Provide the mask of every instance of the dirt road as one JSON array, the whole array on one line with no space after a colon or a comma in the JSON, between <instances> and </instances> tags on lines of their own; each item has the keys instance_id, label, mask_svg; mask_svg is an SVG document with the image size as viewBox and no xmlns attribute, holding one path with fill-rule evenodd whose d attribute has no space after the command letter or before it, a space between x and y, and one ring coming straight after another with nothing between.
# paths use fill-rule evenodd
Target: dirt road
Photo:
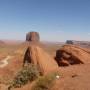
<instances>
[{"instance_id":1,"label":"dirt road","mask_svg":"<svg viewBox=\"0 0 90 90\"><path fill-rule=\"evenodd\" d=\"M0 60L0 68L3 68L8 65L8 60L11 59L11 56L8 56L4 59Z\"/></svg>"}]
</instances>

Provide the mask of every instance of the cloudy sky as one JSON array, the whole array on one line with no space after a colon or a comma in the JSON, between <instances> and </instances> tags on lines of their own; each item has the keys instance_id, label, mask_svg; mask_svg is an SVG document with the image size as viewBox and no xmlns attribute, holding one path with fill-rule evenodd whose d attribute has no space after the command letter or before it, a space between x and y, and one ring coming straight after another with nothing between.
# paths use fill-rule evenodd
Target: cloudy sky
<instances>
[{"instance_id":1,"label":"cloudy sky","mask_svg":"<svg viewBox=\"0 0 90 90\"><path fill-rule=\"evenodd\" d=\"M30 31L36 31L40 33L41 39L41 40L50 41L64 41L68 39L79 40L81 40L90 41L90 0L0 0L0 39L6 39L25 40L25 34Z\"/></svg>"}]
</instances>

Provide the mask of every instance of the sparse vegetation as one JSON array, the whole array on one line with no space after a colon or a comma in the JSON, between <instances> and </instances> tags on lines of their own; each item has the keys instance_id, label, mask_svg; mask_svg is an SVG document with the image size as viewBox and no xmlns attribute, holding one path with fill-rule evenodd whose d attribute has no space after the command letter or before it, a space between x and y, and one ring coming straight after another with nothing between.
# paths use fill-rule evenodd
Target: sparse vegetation
<instances>
[{"instance_id":1,"label":"sparse vegetation","mask_svg":"<svg viewBox=\"0 0 90 90\"><path fill-rule=\"evenodd\" d=\"M15 87L13 88L18 88L28 83L29 82L31 82L38 78L39 74L39 72L35 66L31 64L32 65L30 65L23 67L21 71L19 72L18 73L14 79L8 90L10 90L10 88Z\"/></svg>"},{"instance_id":2,"label":"sparse vegetation","mask_svg":"<svg viewBox=\"0 0 90 90\"><path fill-rule=\"evenodd\" d=\"M56 75L56 73L52 73L52 74L47 75L39 78L36 82L34 86L33 85L32 90L50 90L50 89L54 83L54 82L56 78L57 73Z\"/></svg>"}]
</instances>

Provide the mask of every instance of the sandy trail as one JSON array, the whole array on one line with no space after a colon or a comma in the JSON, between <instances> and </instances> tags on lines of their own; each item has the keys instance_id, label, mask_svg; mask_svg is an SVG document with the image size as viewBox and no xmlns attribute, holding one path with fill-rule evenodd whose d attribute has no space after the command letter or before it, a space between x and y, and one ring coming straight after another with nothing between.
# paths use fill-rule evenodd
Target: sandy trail
<instances>
[{"instance_id":1,"label":"sandy trail","mask_svg":"<svg viewBox=\"0 0 90 90\"><path fill-rule=\"evenodd\" d=\"M11 56L7 56L6 58L1 60L0 63L0 68L3 68L8 65L8 60L11 59Z\"/></svg>"}]
</instances>

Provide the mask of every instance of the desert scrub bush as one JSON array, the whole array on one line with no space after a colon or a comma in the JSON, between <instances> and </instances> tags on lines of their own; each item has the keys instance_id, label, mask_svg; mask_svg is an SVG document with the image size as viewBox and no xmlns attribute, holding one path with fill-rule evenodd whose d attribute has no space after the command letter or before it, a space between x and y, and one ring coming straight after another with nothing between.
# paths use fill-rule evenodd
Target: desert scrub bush
<instances>
[{"instance_id":1,"label":"desert scrub bush","mask_svg":"<svg viewBox=\"0 0 90 90\"><path fill-rule=\"evenodd\" d=\"M49 89L53 86L54 82L56 79L57 74L55 73L53 73L42 77L38 77L40 78L36 81L35 85L33 85L32 90L51 90Z\"/></svg>"},{"instance_id":2,"label":"desert scrub bush","mask_svg":"<svg viewBox=\"0 0 90 90\"><path fill-rule=\"evenodd\" d=\"M9 86L8 90L11 90L11 88L19 88L24 85L28 83L28 82L32 82L33 81L39 77L39 72L37 68L33 65L32 64L27 66L26 66L21 69L17 74L13 81L12 80L12 84Z\"/></svg>"}]
</instances>

